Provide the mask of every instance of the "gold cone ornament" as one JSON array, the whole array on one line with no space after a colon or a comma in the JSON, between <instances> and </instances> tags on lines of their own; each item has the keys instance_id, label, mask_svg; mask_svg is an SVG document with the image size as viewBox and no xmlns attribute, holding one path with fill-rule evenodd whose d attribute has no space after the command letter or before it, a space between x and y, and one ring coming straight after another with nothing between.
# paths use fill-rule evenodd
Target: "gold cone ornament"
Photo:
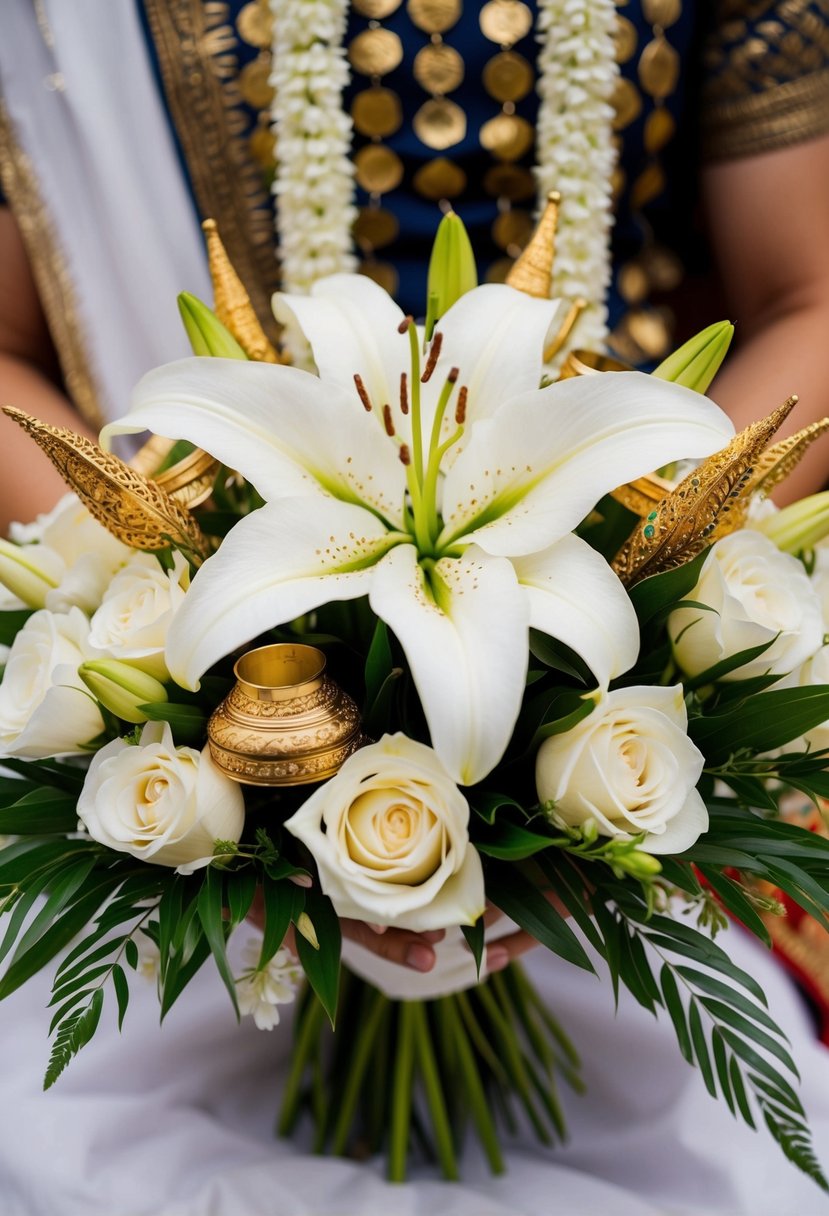
<instances>
[{"instance_id":1,"label":"gold cone ornament","mask_svg":"<svg viewBox=\"0 0 829 1216\"><path fill-rule=\"evenodd\" d=\"M559 191L553 191L548 195L545 209L531 239L508 273L506 280L508 285L527 294L538 298L549 299L551 295L555 242L561 199Z\"/></svg>"},{"instance_id":2,"label":"gold cone ornament","mask_svg":"<svg viewBox=\"0 0 829 1216\"><path fill-rule=\"evenodd\" d=\"M217 317L238 342L251 360L276 363L282 362L278 353L267 337L257 317L247 293L226 252L213 219L206 219L202 225L207 245L208 261L214 294L214 309Z\"/></svg>"},{"instance_id":3,"label":"gold cone ornament","mask_svg":"<svg viewBox=\"0 0 829 1216\"><path fill-rule=\"evenodd\" d=\"M211 757L227 776L240 783L267 786L293 786L326 780L335 774L347 758L368 740L362 735L360 713L354 701L325 672L325 655L313 646L289 643L261 647L243 654L234 667L237 683L208 721L208 735Z\"/></svg>"}]
</instances>

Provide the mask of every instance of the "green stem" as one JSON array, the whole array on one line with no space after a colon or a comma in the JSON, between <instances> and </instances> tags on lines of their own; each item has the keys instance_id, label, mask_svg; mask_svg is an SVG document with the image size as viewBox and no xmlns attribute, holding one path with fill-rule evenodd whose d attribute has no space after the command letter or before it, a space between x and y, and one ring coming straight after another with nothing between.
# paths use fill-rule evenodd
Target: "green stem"
<instances>
[{"instance_id":1,"label":"green stem","mask_svg":"<svg viewBox=\"0 0 829 1216\"><path fill-rule=\"evenodd\" d=\"M470 1112L492 1172L496 1174L504 1174L505 1168L495 1126L490 1114L487 1099L475 1061L468 1037L463 1028L454 998L446 997L439 1002L453 1033L457 1060L468 1095Z\"/></svg>"},{"instance_id":2,"label":"green stem","mask_svg":"<svg viewBox=\"0 0 829 1216\"><path fill-rule=\"evenodd\" d=\"M530 1084L519 1041L512 1026L503 1015L491 990L485 985L480 987L478 995L489 1019L493 1032L500 1040L512 1082L539 1139L545 1144L551 1144L550 1135L532 1099Z\"/></svg>"},{"instance_id":3,"label":"green stem","mask_svg":"<svg viewBox=\"0 0 829 1216\"><path fill-rule=\"evenodd\" d=\"M367 997L365 1015L357 1029L357 1040L350 1069L344 1085L339 1113L334 1129L331 1150L334 1155L344 1155L359 1097L361 1087L375 1043L378 1028L389 1001L382 992L366 988Z\"/></svg>"},{"instance_id":4,"label":"green stem","mask_svg":"<svg viewBox=\"0 0 829 1216\"><path fill-rule=\"evenodd\" d=\"M431 1117L438 1156L444 1177L448 1180L457 1180L459 1176L449 1120L424 1007L420 1002L411 1002L410 1008L420 1069Z\"/></svg>"},{"instance_id":5,"label":"green stem","mask_svg":"<svg viewBox=\"0 0 829 1216\"><path fill-rule=\"evenodd\" d=\"M326 1014L319 999L313 999L310 1004L299 1026L293 1057L293 1061L284 1092L282 1106L278 1123L278 1135L287 1136L293 1131L299 1114L301 1083L306 1064L319 1040Z\"/></svg>"},{"instance_id":6,"label":"green stem","mask_svg":"<svg viewBox=\"0 0 829 1216\"><path fill-rule=\"evenodd\" d=\"M455 994L458 1008L470 1038L482 1059L491 1070L494 1076L501 1085L509 1086L509 1079L500 1060L487 1039L475 1016L469 996L466 992L462 991Z\"/></svg>"},{"instance_id":7,"label":"green stem","mask_svg":"<svg viewBox=\"0 0 829 1216\"><path fill-rule=\"evenodd\" d=\"M396 1042L396 1056L393 1083L390 1137L388 1161L388 1179L392 1182L405 1182L412 1109L412 1087L414 1046L413 1003L402 1001L399 1008Z\"/></svg>"},{"instance_id":8,"label":"green stem","mask_svg":"<svg viewBox=\"0 0 829 1216\"><path fill-rule=\"evenodd\" d=\"M420 352L418 344L417 327L412 321L408 327L411 357L411 396L410 407L412 442L412 465L418 486L423 487L423 449L421 407L421 385Z\"/></svg>"}]
</instances>

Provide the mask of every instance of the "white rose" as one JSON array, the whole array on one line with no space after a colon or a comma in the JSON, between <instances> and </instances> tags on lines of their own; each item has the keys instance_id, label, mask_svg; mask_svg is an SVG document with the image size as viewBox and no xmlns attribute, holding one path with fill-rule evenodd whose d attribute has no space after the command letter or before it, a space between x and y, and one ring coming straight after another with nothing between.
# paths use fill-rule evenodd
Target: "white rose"
<instances>
[{"instance_id":1,"label":"white rose","mask_svg":"<svg viewBox=\"0 0 829 1216\"><path fill-rule=\"evenodd\" d=\"M183 602L190 580L188 563L180 553L174 552L172 570L165 570L154 555L148 554L135 554L127 565L114 577L91 621L90 643L99 653L132 663L162 682L170 679L164 656L167 634L175 614Z\"/></svg>"},{"instance_id":2,"label":"white rose","mask_svg":"<svg viewBox=\"0 0 829 1216\"><path fill-rule=\"evenodd\" d=\"M779 688L806 687L820 685L829 685L829 645L824 645L797 670L778 684ZM781 750L785 752L813 751L829 749L829 719L800 737L785 744ZM818 556L817 564L812 576L812 583L822 604L824 635L829 635L829 561L826 557Z\"/></svg>"},{"instance_id":3,"label":"white rose","mask_svg":"<svg viewBox=\"0 0 829 1216\"><path fill-rule=\"evenodd\" d=\"M104 723L96 702L89 694L77 673L79 664L92 656L88 644L89 622L79 608L73 608L68 614L56 614L44 609L33 614L16 636L9 654L0 688L0 754L37 758L83 752L88 743L103 731Z\"/></svg>"},{"instance_id":4,"label":"white rose","mask_svg":"<svg viewBox=\"0 0 829 1216\"><path fill-rule=\"evenodd\" d=\"M359 750L346 761L336 776L321 786L284 826L307 846L317 863L322 888L339 915L422 932L475 922L484 909L485 898L481 860L468 838L469 805L432 749L397 733Z\"/></svg>"},{"instance_id":5,"label":"white rose","mask_svg":"<svg viewBox=\"0 0 829 1216\"><path fill-rule=\"evenodd\" d=\"M169 723L151 722L144 727L139 746L119 738L101 749L92 760L78 803L78 814L90 836L112 849L129 853L143 861L174 867L188 873L211 860L216 840L239 841L244 824L244 800L241 788L214 765L208 751L174 746Z\"/></svg>"},{"instance_id":6,"label":"white rose","mask_svg":"<svg viewBox=\"0 0 829 1216\"><path fill-rule=\"evenodd\" d=\"M799 560L781 551L764 535L744 528L716 542L705 560L697 584L686 598L703 604L713 611L688 607L675 610L668 618L668 630L677 664L692 676L747 649L768 643L768 648L757 658L726 675L725 680L744 679L769 673L783 675L793 672L823 644L823 621L819 597Z\"/></svg>"},{"instance_id":7,"label":"white rose","mask_svg":"<svg viewBox=\"0 0 829 1216\"><path fill-rule=\"evenodd\" d=\"M551 817L577 828L592 820L600 834L625 840L643 832L647 833L641 848L650 853L679 853L688 848L708 826L708 812L696 788L705 759L687 735L687 715L681 685L669 688L653 686L630 687L599 694L594 710L571 730L544 740L539 750L535 767L539 801L550 804Z\"/></svg>"},{"instance_id":8,"label":"white rose","mask_svg":"<svg viewBox=\"0 0 829 1216\"><path fill-rule=\"evenodd\" d=\"M116 571L128 560L133 550L119 541L97 522L75 494L71 493L64 496L50 513L38 517L35 522L27 525L15 523L10 526L10 536L21 548L21 557L38 571L47 585L41 589L35 584L35 590L42 593L42 598L23 597L34 607L46 607L55 612L63 612L75 605L90 613L98 607L105 591ZM21 574L6 567L12 578Z\"/></svg>"}]
</instances>

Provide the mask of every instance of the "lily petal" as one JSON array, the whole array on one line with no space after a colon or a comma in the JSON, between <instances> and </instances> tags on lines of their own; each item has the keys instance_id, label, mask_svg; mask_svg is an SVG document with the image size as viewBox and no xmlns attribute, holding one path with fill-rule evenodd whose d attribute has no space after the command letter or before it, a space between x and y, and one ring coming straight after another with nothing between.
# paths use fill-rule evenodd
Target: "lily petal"
<instances>
[{"instance_id":1,"label":"lily petal","mask_svg":"<svg viewBox=\"0 0 829 1216\"><path fill-rule=\"evenodd\" d=\"M537 299L503 284L489 284L463 295L438 323L437 328L443 335L441 352L433 379L441 384L452 367L459 368L459 383L468 387L467 421L471 422L494 415L504 402L526 392L538 389L543 372L543 347L546 334L559 306L559 301Z\"/></svg>"},{"instance_id":2,"label":"lily petal","mask_svg":"<svg viewBox=\"0 0 829 1216\"><path fill-rule=\"evenodd\" d=\"M510 562L491 558L473 546L459 559L444 558L437 562L428 576L419 566L413 546L400 546L388 554L375 570L370 593L371 609L392 628L404 648L426 717L434 747L453 779L468 786L482 779L498 763L508 743L521 703L526 678L529 606Z\"/></svg>"},{"instance_id":3,"label":"lily petal","mask_svg":"<svg viewBox=\"0 0 829 1216\"><path fill-rule=\"evenodd\" d=\"M354 378L355 372L361 376L373 404L379 411L387 403L394 406L399 398L401 372L410 366L409 337L397 330L404 317L403 312L380 286L366 276L341 274L324 278L314 284L308 297L278 293L274 298L274 310L279 321L296 321L309 342L320 377L326 384L337 385L349 393L351 408L359 412L363 410L355 389Z\"/></svg>"},{"instance_id":4,"label":"lily petal","mask_svg":"<svg viewBox=\"0 0 829 1216\"><path fill-rule=\"evenodd\" d=\"M603 495L623 483L650 472L673 459L705 457L724 446L733 434L733 426L718 406L697 392L635 372L576 377L515 399L500 407L495 416L475 424L468 442L446 477L443 489L444 530L440 544L472 540L490 554L512 556L541 551L572 530Z\"/></svg>"},{"instance_id":5,"label":"lily petal","mask_svg":"<svg viewBox=\"0 0 829 1216\"><path fill-rule=\"evenodd\" d=\"M316 502L310 511L307 499L297 498L271 503L241 520L226 537L217 553L200 568L169 630L166 661L173 677L182 687L195 688L202 673L219 659L266 630L330 601L354 599L368 593L374 566L397 540L370 511L332 499Z\"/></svg>"},{"instance_id":6,"label":"lily petal","mask_svg":"<svg viewBox=\"0 0 829 1216\"><path fill-rule=\"evenodd\" d=\"M287 366L213 358L190 358L153 370L138 383L129 414L104 428L101 439L105 444L112 435L147 430L169 438L188 439L249 479L265 499L332 495L345 501L365 503L399 527L405 484L405 471L399 461L396 448L373 419L355 409L342 391L310 374Z\"/></svg>"},{"instance_id":7,"label":"lily petal","mask_svg":"<svg viewBox=\"0 0 829 1216\"><path fill-rule=\"evenodd\" d=\"M512 560L519 581L526 590L530 608L530 625L563 642L585 660L600 686L632 667L638 655L639 628L633 605L622 584L603 557L576 535L567 535L543 552Z\"/></svg>"}]
</instances>

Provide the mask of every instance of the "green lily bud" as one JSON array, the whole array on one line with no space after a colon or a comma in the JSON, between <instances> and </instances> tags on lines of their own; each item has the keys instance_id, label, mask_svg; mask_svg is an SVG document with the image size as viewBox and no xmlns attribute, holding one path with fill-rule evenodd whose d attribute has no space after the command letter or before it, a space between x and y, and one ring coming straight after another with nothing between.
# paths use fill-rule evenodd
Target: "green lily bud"
<instances>
[{"instance_id":1,"label":"green lily bud","mask_svg":"<svg viewBox=\"0 0 829 1216\"><path fill-rule=\"evenodd\" d=\"M688 387L700 393L706 392L723 361L733 338L734 326L731 322L723 321L711 325L690 339L660 364L652 374L659 378Z\"/></svg>"},{"instance_id":2,"label":"green lily bud","mask_svg":"<svg viewBox=\"0 0 829 1216\"><path fill-rule=\"evenodd\" d=\"M296 929L309 943L315 950L319 950L320 946L316 931L313 922L306 912L303 911L297 918L295 922Z\"/></svg>"},{"instance_id":3,"label":"green lily bud","mask_svg":"<svg viewBox=\"0 0 829 1216\"><path fill-rule=\"evenodd\" d=\"M146 716L139 706L168 700L166 689L158 680L125 662L113 659L84 661L78 668L78 674L101 705L121 719L136 724L148 721Z\"/></svg>"},{"instance_id":4,"label":"green lily bud","mask_svg":"<svg viewBox=\"0 0 829 1216\"><path fill-rule=\"evenodd\" d=\"M812 495L789 505L779 511L751 524L758 530L763 532L782 551L795 554L811 549L829 533L829 491L823 491Z\"/></svg>"},{"instance_id":5,"label":"green lily bud","mask_svg":"<svg viewBox=\"0 0 829 1216\"><path fill-rule=\"evenodd\" d=\"M662 868L660 861L653 855L638 849L634 849L620 854L612 858L612 863L621 870L640 880L646 881L653 878L661 872Z\"/></svg>"},{"instance_id":6,"label":"green lily bud","mask_svg":"<svg viewBox=\"0 0 829 1216\"><path fill-rule=\"evenodd\" d=\"M195 296L186 292L181 292L177 299L180 314L194 353L198 356L209 356L239 359L247 359L247 355L237 341L216 316L214 312Z\"/></svg>"},{"instance_id":7,"label":"green lily bud","mask_svg":"<svg viewBox=\"0 0 829 1216\"><path fill-rule=\"evenodd\" d=\"M47 547L35 544L22 546L0 539L0 582L29 608L44 609L48 592L57 587L65 567L59 556Z\"/></svg>"},{"instance_id":8,"label":"green lily bud","mask_svg":"<svg viewBox=\"0 0 829 1216\"><path fill-rule=\"evenodd\" d=\"M439 224L432 250L428 269L427 294L426 339L430 340L435 324L463 294L475 288L478 283L476 263L470 240L462 220L453 212L448 212Z\"/></svg>"}]
</instances>

